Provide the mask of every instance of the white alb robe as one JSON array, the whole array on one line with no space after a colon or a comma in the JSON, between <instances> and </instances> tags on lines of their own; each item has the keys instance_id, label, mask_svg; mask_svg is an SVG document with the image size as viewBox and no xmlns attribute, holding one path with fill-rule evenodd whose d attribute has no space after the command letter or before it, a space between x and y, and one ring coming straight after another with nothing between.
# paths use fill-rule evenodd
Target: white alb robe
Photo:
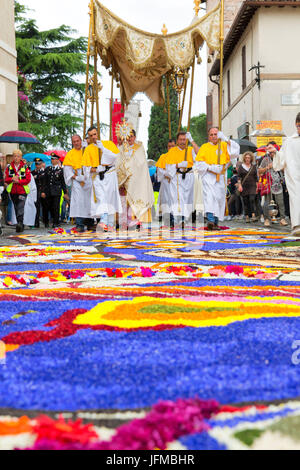
<instances>
[{"instance_id":1,"label":"white alb robe","mask_svg":"<svg viewBox=\"0 0 300 470\"><path fill-rule=\"evenodd\" d=\"M90 218L91 206L91 198L92 188L91 179L87 178L82 169L76 170L76 173L74 169L70 166L64 166L64 175L65 181L67 186L72 186L71 192L70 211L70 218ZM75 179L72 178L77 172L77 175ZM80 184L84 182L84 185Z\"/></svg>"},{"instance_id":2,"label":"white alb robe","mask_svg":"<svg viewBox=\"0 0 300 470\"><path fill-rule=\"evenodd\" d=\"M115 166L118 155L109 150L104 148L101 160L102 165L97 167L96 173L91 173L91 168L87 166L84 170L85 177L91 181L92 187L90 198L90 213L91 217L99 218L104 214L113 215L122 213L122 205L119 190L118 180ZM106 167L107 166L113 167L106 172L103 180L100 180L99 173L105 171Z\"/></svg>"},{"instance_id":3,"label":"white alb robe","mask_svg":"<svg viewBox=\"0 0 300 470\"><path fill-rule=\"evenodd\" d=\"M194 151L193 152L193 157L194 165L193 169L194 177L194 191L193 208L193 212L195 211L198 213L203 213L204 211L203 190L202 180L200 175L196 167L195 163L196 159L196 155Z\"/></svg>"},{"instance_id":4,"label":"white alb robe","mask_svg":"<svg viewBox=\"0 0 300 470\"><path fill-rule=\"evenodd\" d=\"M293 228L300 226L300 137L297 133L285 140L281 149L276 155L273 160L273 169L276 171L284 170L286 183L289 194L290 204L291 224Z\"/></svg>"},{"instance_id":5,"label":"white alb robe","mask_svg":"<svg viewBox=\"0 0 300 470\"><path fill-rule=\"evenodd\" d=\"M27 226L32 227L35 225L36 213L36 208L35 203L37 200L37 190L35 181L33 177L32 176L30 183L29 182L30 192L26 199L24 210L24 218L23 223ZM17 223L14 207L12 204L12 214L11 221L13 225L16 225Z\"/></svg>"},{"instance_id":6,"label":"white alb robe","mask_svg":"<svg viewBox=\"0 0 300 470\"><path fill-rule=\"evenodd\" d=\"M170 182L168 178L167 177L171 178L171 175L168 174L166 169L158 168L157 169L157 180L161 183L158 200L157 209L157 214L168 214L171 212L170 203Z\"/></svg>"},{"instance_id":7,"label":"white alb robe","mask_svg":"<svg viewBox=\"0 0 300 470\"><path fill-rule=\"evenodd\" d=\"M221 175L219 181L217 181L216 174L221 174L224 169L224 165L210 165L203 161L199 162L195 161L195 167L202 180L204 207L205 213L211 213L221 221L223 221L225 216L227 184L227 170L224 175ZM228 148L228 152L232 161L239 156L240 150L240 145L231 140L231 144ZM229 162L226 166L226 171L230 164Z\"/></svg>"}]
</instances>

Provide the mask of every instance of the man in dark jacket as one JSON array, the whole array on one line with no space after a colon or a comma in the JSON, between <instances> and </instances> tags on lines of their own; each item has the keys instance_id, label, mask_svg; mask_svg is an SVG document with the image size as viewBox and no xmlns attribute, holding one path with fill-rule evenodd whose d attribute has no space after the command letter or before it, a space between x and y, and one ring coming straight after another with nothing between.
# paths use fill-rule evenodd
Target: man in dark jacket
<instances>
[{"instance_id":1,"label":"man in dark jacket","mask_svg":"<svg viewBox=\"0 0 300 470\"><path fill-rule=\"evenodd\" d=\"M44 199L46 199L48 210L50 210L53 222L53 228L59 227L60 204L61 200L62 192L64 193L64 199L69 200L66 184L64 178L63 170L60 165L60 160L59 156L52 152L51 157L51 161L52 165L46 168L44 176L41 197Z\"/></svg>"},{"instance_id":2,"label":"man in dark jacket","mask_svg":"<svg viewBox=\"0 0 300 470\"><path fill-rule=\"evenodd\" d=\"M16 215L17 223L16 232L19 233L24 231L24 213L25 203L28 195L30 191L29 185L31 180L31 174L29 169L26 165L22 158L22 152L19 150L15 150L13 153L13 160L11 164L7 166L5 173L5 183L7 186L7 192L9 193L14 206Z\"/></svg>"},{"instance_id":3,"label":"man in dark jacket","mask_svg":"<svg viewBox=\"0 0 300 470\"><path fill-rule=\"evenodd\" d=\"M32 171L32 175L35 181L37 189L37 200L35 204L37 210L35 222L35 227L38 228L40 227L40 222L41 208L42 206L42 212L43 222L46 228L49 226L49 219L48 214L49 210L47 204L47 200L44 198L42 198L43 187L44 187L45 170L43 167L43 160L37 157L34 161L36 166L36 169Z\"/></svg>"}]
</instances>

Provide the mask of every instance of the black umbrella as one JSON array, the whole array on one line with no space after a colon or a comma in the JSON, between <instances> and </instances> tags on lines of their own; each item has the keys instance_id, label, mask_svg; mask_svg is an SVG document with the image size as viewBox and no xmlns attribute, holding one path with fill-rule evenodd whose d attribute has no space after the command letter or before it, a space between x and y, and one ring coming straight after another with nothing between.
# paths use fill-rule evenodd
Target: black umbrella
<instances>
[{"instance_id":1,"label":"black umbrella","mask_svg":"<svg viewBox=\"0 0 300 470\"><path fill-rule=\"evenodd\" d=\"M240 153L242 154L248 151L255 152L257 151L257 146L250 141L246 139L233 139L234 141L240 145Z\"/></svg>"}]
</instances>

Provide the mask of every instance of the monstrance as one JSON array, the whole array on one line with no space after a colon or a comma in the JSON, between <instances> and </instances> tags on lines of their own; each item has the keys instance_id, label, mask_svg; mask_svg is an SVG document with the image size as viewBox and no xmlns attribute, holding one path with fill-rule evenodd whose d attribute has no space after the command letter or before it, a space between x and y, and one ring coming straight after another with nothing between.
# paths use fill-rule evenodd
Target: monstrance
<instances>
[{"instance_id":1,"label":"monstrance","mask_svg":"<svg viewBox=\"0 0 300 470\"><path fill-rule=\"evenodd\" d=\"M126 152L130 151L129 150L128 143L128 139L132 134L133 129L133 125L126 120L126 118L123 118L121 122L117 124L115 130L118 140L122 141L123 144Z\"/></svg>"}]
</instances>

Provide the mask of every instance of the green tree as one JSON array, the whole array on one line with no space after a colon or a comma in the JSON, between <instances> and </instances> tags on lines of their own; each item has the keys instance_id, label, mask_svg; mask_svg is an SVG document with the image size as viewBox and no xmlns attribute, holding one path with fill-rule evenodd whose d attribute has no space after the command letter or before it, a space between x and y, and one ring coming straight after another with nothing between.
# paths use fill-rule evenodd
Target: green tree
<instances>
[{"instance_id":1,"label":"green tree","mask_svg":"<svg viewBox=\"0 0 300 470\"><path fill-rule=\"evenodd\" d=\"M86 59L87 39L82 37L78 38L73 37L75 31L65 25L46 31L39 31L35 21L24 16L28 10L25 6L15 0L16 40L19 81L19 115L20 119L19 129L36 134L42 145L39 149L38 146L26 147L26 151L42 151L50 147L58 147L67 148L72 134L80 130L82 123L82 119L85 90L85 84L80 80L86 69Z\"/></svg>"},{"instance_id":2,"label":"green tree","mask_svg":"<svg viewBox=\"0 0 300 470\"><path fill-rule=\"evenodd\" d=\"M199 116L195 116L191 118L190 131L192 135L193 139L194 139L198 146L202 146L203 144L207 142L207 118L206 114L200 114ZM188 128L184 128L185 132Z\"/></svg>"},{"instance_id":3,"label":"green tree","mask_svg":"<svg viewBox=\"0 0 300 470\"><path fill-rule=\"evenodd\" d=\"M152 105L150 121L148 131L149 135L148 148L148 158L152 159L157 161L161 155L167 152L167 146L169 138L168 113L166 107L167 106ZM171 114L172 134L172 138L176 138L177 128L178 130L179 116L177 95L171 84L170 87L170 104ZM164 84L165 95L166 97L166 81L164 80L163 86Z\"/></svg>"}]
</instances>

